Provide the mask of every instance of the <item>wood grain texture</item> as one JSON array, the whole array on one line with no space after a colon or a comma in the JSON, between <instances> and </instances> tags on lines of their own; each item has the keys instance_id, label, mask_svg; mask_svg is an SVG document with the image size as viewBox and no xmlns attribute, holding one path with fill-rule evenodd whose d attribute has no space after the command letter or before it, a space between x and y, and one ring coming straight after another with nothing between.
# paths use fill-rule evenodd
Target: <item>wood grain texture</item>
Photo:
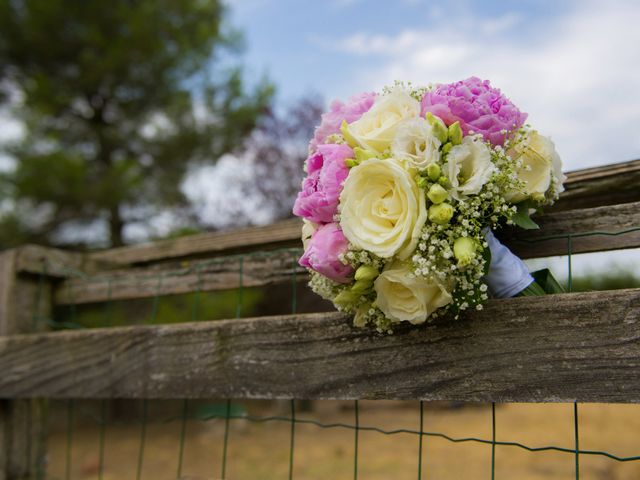
<instances>
[{"instance_id":1,"label":"wood grain texture","mask_svg":"<svg viewBox=\"0 0 640 480\"><path fill-rule=\"evenodd\" d=\"M490 301L484 310L471 313L458 321L443 319L427 326L398 328L394 335L383 335L352 327L347 317L339 313L297 315L161 326L144 326L17 336L0 339L0 392L6 397L105 398L221 398L406 399L513 402L640 402L640 289L556 295Z\"/></svg>"},{"instance_id":2,"label":"wood grain texture","mask_svg":"<svg viewBox=\"0 0 640 480\"><path fill-rule=\"evenodd\" d=\"M568 172L565 184L565 191L552 210L557 211L610 205L640 201L640 192L637 187L640 183L640 160L631 161Z\"/></svg>"},{"instance_id":3,"label":"wood grain texture","mask_svg":"<svg viewBox=\"0 0 640 480\"><path fill-rule=\"evenodd\" d=\"M79 277L67 280L59 284L55 291L54 302L59 305L75 304L144 298L201 291L212 291L243 287L247 288L289 282L295 274L299 280L307 278L307 271L297 263L301 252L297 249L286 249L260 254L249 254L245 256L231 256L212 259L176 263L146 268L136 268L104 272L100 274L87 277Z\"/></svg>"},{"instance_id":4,"label":"wood grain texture","mask_svg":"<svg viewBox=\"0 0 640 480\"><path fill-rule=\"evenodd\" d=\"M299 244L301 223L299 219L292 219L267 226L224 232L206 233L151 243L117 248L93 253L88 257L93 260L122 265L140 264L179 258L230 253L278 247L295 246ZM548 212L640 201L640 191L637 187L640 182L640 160L569 172L565 184L566 190L556 204Z\"/></svg>"},{"instance_id":5,"label":"wood grain texture","mask_svg":"<svg viewBox=\"0 0 640 480\"><path fill-rule=\"evenodd\" d=\"M0 388L0 480L36 478L36 471L44 465L45 457L45 448L42 434L44 427L44 404L42 400L10 400L2 388ZM49 316L51 304L50 299L51 290L49 284L38 282L35 278L18 274L19 250L0 251L0 337L34 331L37 327L34 321L39 315ZM35 294L42 294L38 300Z\"/></svg>"},{"instance_id":6,"label":"wood grain texture","mask_svg":"<svg viewBox=\"0 0 640 480\"><path fill-rule=\"evenodd\" d=\"M239 256L231 256L212 259L170 263L132 269L109 271L94 275L72 278L60 283L55 290L55 304L79 304L123 299L144 298L197 291L212 291L239 287L241 283L239 272ZM580 253L640 247L640 230L618 235L606 235L584 236L590 232L603 232L614 233L640 227L640 202L619 205L584 209L578 211L564 211L547 214L535 219L541 224L541 230L504 229L498 232L499 238L523 259L568 254L567 233L572 235L571 253ZM260 255L250 254L243 257L242 286L255 287L290 281L293 273L300 279L306 278L306 271L295 263L294 250L277 250Z\"/></svg>"},{"instance_id":7,"label":"wood grain texture","mask_svg":"<svg viewBox=\"0 0 640 480\"><path fill-rule=\"evenodd\" d=\"M7 250L0 253L0 336L9 335L16 332L17 327L16 323L16 319L13 318L15 311L16 263L16 250Z\"/></svg>"},{"instance_id":8,"label":"wood grain texture","mask_svg":"<svg viewBox=\"0 0 640 480\"><path fill-rule=\"evenodd\" d=\"M152 243L123 247L97 252L90 254L91 259L97 261L105 261L120 265L139 264L170 259L183 258L202 255L237 253L250 250L267 249L296 245L300 242L301 230L301 221L296 218L261 227L255 227L229 231L197 234L175 239L163 240Z\"/></svg>"},{"instance_id":9,"label":"wood grain texture","mask_svg":"<svg viewBox=\"0 0 640 480\"><path fill-rule=\"evenodd\" d=\"M286 249L243 256L233 256L166 264L148 268L136 268L107 272L87 277L78 277L61 282L56 288L54 300L57 305L79 304L112 300L124 300L187 293L199 291L203 292L242 287L248 288L290 282L295 274L299 280L307 279L307 270L297 264L301 253L299 249Z\"/></svg>"},{"instance_id":10,"label":"wood grain texture","mask_svg":"<svg viewBox=\"0 0 640 480\"><path fill-rule=\"evenodd\" d=\"M533 217L540 226L540 230L525 230L514 228L504 228L496 234L511 250L522 258L535 258L569 254L568 236L571 235L571 250L572 254L635 248L640 247L640 202L556 212Z\"/></svg>"},{"instance_id":11,"label":"wood grain texture","mask_svg":"<svg viewBox=\"0 0 640 480\"><path fill-rule=\"evenodd\" d=\"M9 250L10 251L0 252L0 337L12 333L14 323L11 318L13 311L13 307L12 294L14 290L15 262L15 251ZM2 398L2 391L0 388L0 480L7 480L9 473L9 461L11 449L11 426L10 403Z\"/></svg>"},{"instance_id":12,"label":"wood grain texture","mask_svg":"<svg viewBox=\"0 0 640 480\"><path fill-rule=\"evenodd\" d=\"M60 278L72 277L77 275L95 272L113 267L106 262L93 260L83 253L70 251L36 245L25 245L16 249L16 271L22 273L28 273L36 275L46 275L47 277Z\"/></svg>"}]
</instances>

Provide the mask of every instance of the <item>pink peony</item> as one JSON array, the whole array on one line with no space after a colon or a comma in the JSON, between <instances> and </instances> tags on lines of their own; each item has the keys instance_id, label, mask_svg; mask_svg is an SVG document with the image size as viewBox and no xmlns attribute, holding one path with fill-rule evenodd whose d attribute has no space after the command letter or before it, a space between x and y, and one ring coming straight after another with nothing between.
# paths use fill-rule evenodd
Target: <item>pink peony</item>
<instances>
[{"instance_id":1,"label":"pink peony","mask_svg":"<svg viewBox=\"0 0 640 480\"><path fill-rule=\"evenodd\" d=\"M333 222L333 218L336 213L343 182L347 178L349 171L344 159L353 158L353 151L349 146L342 144L318 145L317 151L306 160L307 172L307 177L303 180L301 193L299 192L293 208L294 214L316 223L328 223Z\"/></svg>"},{"instance_id":2,"label":"pink peony","mask_svg":"<svg viewBox=\"0 0 640 480\"><path fill-rule=\"evenodd\" d=\"M339 260L339 256L347 252L348 242L339 227L338 223L331 223L320 226L313 235L303 255L299 261L300 265L311 269L339 283L347 283L351 280L348 278L353 272L352 267L343 263Z\"/></svg>"},{"instance_id":3,"label":"pink peony","mask_svg":"<svg viewBox=\"0 0 640 480\"><path fill-rule=\"evenodd\" d=\"M426 93L422 100L422 116L428 112L442 119L448 126L458 120L465 135L472 131L480 134L493 145L502 145L510 133L522 126L527 117L526 113L520 112L514 104L497 89L492 88L488 80L481 80L475 76L467 79L449 84L440 84L432 91Z\"/></svg>"},{"instance_id":4,"label":"pink peony","mask_svg":"<svg viewBox=\"0 0 640 480\"><path fill-rule=\"evenodd\" d=\"M366 92L350 97L346 104L336 99L331 103L329 111L323 114L320 126L316 128L314 136L310 143L309 147L311 152L315 151L319 145L325 142L327 137L332 134L340 133L340 128L343 121L351 123L357 120L366 112L370 109L377 95L371 92Z\"/></svg>"}]
</instances>

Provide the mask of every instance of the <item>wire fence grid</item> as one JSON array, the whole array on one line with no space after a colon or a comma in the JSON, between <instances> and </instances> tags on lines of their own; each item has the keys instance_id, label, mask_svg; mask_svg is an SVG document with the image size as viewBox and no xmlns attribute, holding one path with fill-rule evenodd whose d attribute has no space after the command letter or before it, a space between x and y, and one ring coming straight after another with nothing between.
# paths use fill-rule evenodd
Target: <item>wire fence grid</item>
<instances>
[{"instance_id":1,"label":"wire fence grid","mask_svg":"<svg viewBox=\"0 0 640 480\"><path fill-rule=\"evenodd\" d=\"M189 399L182 400L179 413L160 419L151 419L149 415L150 400L142 399L139 419L136 423L139 427L139 439L136 451L130 453L136 457L135 479L143 480L145 461L148 457L148 425L152 422L179 422L179 440L176 455L176 473L166 473L166 478L183 478L185 470L185 458L187 431L192 422L221 421L223 426L222 445L220 457L210 478L229 479L228 466L229 443L233 441L231 433L232 422L242 421L258 424L289 423L288 466L288 479L294 479L296 452L296 429L303 425L326 429L339 429L353 432L353 480L361 478L361 465L360 438L363 431L388 436L404 435L414 437L417 444L417 457L415 461L415 474L418 480L431 478L429 472L429 459L424 457L424 447L432 439L440 439L453 444L473 443L490 447L490 468L484 478L496 479L496 451L500 449L517 449L530 453L557 452L574 457L574 479L580 480L581 457L603 457L616 462L640 462L640 448L637 455L624 456L603 450L584 449L580 447L580 405L573 403L573 446L546 445L534 446L511 440L499 438L500 419L494 402L490 406L490 438L471 436L453 436L440 431L431 431L425 423L425 410L429 410L429 402L415 402L419 420L415 429L387 429L362 423L360 416L360 400L353 401L353 421L331 423L305 417L300 410L298 400L289 400L289 415L251 415L236 406L242 404L232 399L220 399L222 411L203 413L195 411ZM83 410L73 398L65 401L50 400L51 407L66 413L66 439L64 476L59 478L47 476L43 460L34 468L39 478L71 480L74 460L74 426L80 417L90 421L98 427L98 463L96 477L101 480L105 479L105 453L110 423L107 415L109 400L101 399L99 414ZM157 273L149 272L157 281L146 323L157 324L163 292L163 283L169 275L197 274L197 288L190 296L190 308L181 321L210 320L203 317L202 271L206 266L230 261L226 259L213 259L171 272ZM297 260L301 252L297 247L264 252L256 252L236 255L239 287L235 291L235 318L242 318L246 312L246 289L244 285L244 263L247 258L286 253L291 254L290 313L297 313L300 289L297 273ZM36 331L41 325L58 330L87 328L80 318L80 308L73 300L73 291L66 292L72 303L56 311L55 318L40 313L47 270L43 268L34 300L35 304L33 323ZM640 226L617 232L591 232L543 237L531 241L540 242L565 238L567 245L567 290L571 293L573 286L573 242L576 238L592 236L615 236L640 232ZM115 324L115 309L111 293L118 278L101 278L97 280L81 272L68 269L68 273L87 282L101 281L104 285L108 300L102 304L102 327L109 328Z\"/></svg>"}]
</instances>

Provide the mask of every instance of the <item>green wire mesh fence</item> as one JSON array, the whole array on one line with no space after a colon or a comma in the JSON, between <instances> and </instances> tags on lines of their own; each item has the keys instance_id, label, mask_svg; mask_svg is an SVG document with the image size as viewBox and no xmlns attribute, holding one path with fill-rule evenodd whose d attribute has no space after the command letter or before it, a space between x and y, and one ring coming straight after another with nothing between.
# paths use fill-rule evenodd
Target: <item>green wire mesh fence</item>
<instances>
[{"instance_id":1,"label":"green wire mesh fence","mask_svg":"<svg viewBox=\"0 0 640 480\"><path fill-rule=\"evenodd\" d=\"M139 480L143 478L202 478L184 476L188 474L186 455L189 449L188 430L196 424L219 422L222 427L219 443L219 457L206 478L238 478L228 468L229 447L233 441L233 423L246 422L253 425L283 424L288 426L288 445L272 448L286 448L288 452L286 475L289 479L296 478L296 454L299 449L297 433L301 427L313 427L319 430L337 430L353 432L351 474L342 473L340 478L364 478L361 465L369 460L362 455L361 443L363 434L413 438L417 447L413 478L424 479L431 478L430 459L424 455L425 446L436 439L453 444L471 444L487 446L491 466L485 472L477 471L473 478L495 478L500 459L496 452L516 450L533 453L555 452L574 457L572 478L595 478L581 475L581 463L585 457L598 457L621 463L636 462L640 473L640 447L637 454L627 456L604 450L580 448L580 404L573 403L571 417L573 445L551 445L535 446L510 439L500 438L500 416L495 403L491 403L487 423L490 427L489 436L457 436L439 431L432 431L425 422L425 411L429 411L431 404L423 402L403 402L418 412L415 428L390 429L363 423L360 400L352 402L352 422L330 422L308 417L300 407L300 401L289 400L287 415L259 415L249 414L243 402L225 398L211 411L197 411L197 403L185 398L179 403L177 414L151 418L150 408L156 401L142 399L138 419L132 422L139 428L137 447L129 452L133 460L131 476ZM66 416L66 437L63 454L64 465L58 478L50 473L46 478L74 479L74 453L76 424L81 419L97 426L96 433L98 466L89 474L100 479L107 479L108 465L106 453L110 430L119 420L109 421L109 400L100 400L98 409L86 409L81 402L71 399L65 401L51 400L49 410L59 417ZM53 318L40 315L38 306L44 299L43 289L46 272L45 268L35 296L34 331L41 325L56 329L78 329L88 327L84 320L85 310L91 313L90 327L101 326L107 328L117 324L115 302L111 297L118 278L104 277L97 279L78 271L69 271L70 276L82 278L84 282L103 282L107 301L99 305L77 305L73 300L67 305L57 309ZM147 305L149 309L146 324L157 324L160 320L163 285L171 276L197 275L197 288L188 297L189 308L181 311L181 321L193 321L210 320L210 305L204 303L205 298L217 295L202 291L203 271L207 266L229 261L229 257L202 261L193 266L181 267L173 271L149 272L147 276L156 280L156 292ZM291 259L290 303L287 308L290 313L298 313L300 290L297 262L300 252L298 248L242 254L233 257L237 262L238 287L229 294L235 296L233 308L236 319L247 315L250 290L244 287L245 259L286 253ZM176 449L173 458L175 471L165 471L162 477L145 476L145 463L154 452L149 449L149 424L178 424ZM542 237L534 241L539 242L564 238L567 244L567 290L573 291L573 241L577 238L593 236L618 236L640 231L640 226L617 232L592 232ZM45 478L47 467L45 460L36 469L40 478ZM60 458L50 458L47 463L61 465ZM73 299L73 291L67 291L68 298ZM241 442L251 442L244 435Z\"/></svg>"},{"instance_id":2,"label":"green wire mesh fence","mask_svg":"<svg viewBox=\"0 0 640 480\"><path fill-rule=\"evenodd\" d=\"M263 478L295 478L296 454L296 429L302 426L312 426L319 429L347 430L353 432L352 457L352 475L343 469L339 478L367 478L366 474L359 477L359 463L365 463L372 458L359 454L360 438L365 432L385 436L402 436L414 438L418 448L414 467L405 464L403 472L393 478L435 478L430 475L430 459L424 455L424 446L434 439L443 440L452 444L463 444L470 443L490 447L485 453L491 462L484 474L479 470L473 478L496 478L496 451L509 455L511 448L533 453L558 452L575 457L575 477L580 479L579 456L603 457L616 462L634 462L640 460L640 456L621 456L605 451L580 449L578 442L578 406L574 403L575 448L554 445L532 446L519 442L498 439L496 405L492 404L487 420L491 427L490 438L458 437L425 429L421 417L415 428L386 429L364 424L359 419L359 401L354 401L352 423L327 423L297 415L296 401L290 401L290 414L283 416L255 416L244 413L242 406L233 414L234 402L226 401L225 413L198 414L183 406L188 403L184 400L181 413L152 420L148 417L149 401L142 399L142 410L138 422L131 422L140 428L138 447L131 450L131 467L135 466L135 478L144 478L145 462L157 454L149 446L148 427L158 424L177 424L177 441L167 463L173 464L178 471L164 472L162 477L149 475L145 478L182 478L189 468L184 459L188 446L186 430L195 424L219 420L224 422L224 435L218 439L223 445L221 456L210 461L211 471L207 478L246 478L227 474L229 444L234 441L233 435L229 435L231 422L241 421L262 424L282 423L289 425L289 441L271 447L287 451L286 474L270 476ZM98 447L99 463L97 478L104 478L105 467L105 437L110 427L116 427L121 421L108 422L104 416L97 416L78 407L77 402L66 401L67 433L64 465L65 479L72 478L73 463L76 458L74 450L74 423L79 417L89 420L99 427L99 443ZM238 439L245 444L253 440L243 433ZM425 405L417 404L417 410L423 411ZM539 457L534 460L543 464L545 458ZM407 474L407 470L415 471L411 477ZM61 405L63 401L52 401ZM456 461L454 456L448 460Z\"/></svg>"}]
</instances>

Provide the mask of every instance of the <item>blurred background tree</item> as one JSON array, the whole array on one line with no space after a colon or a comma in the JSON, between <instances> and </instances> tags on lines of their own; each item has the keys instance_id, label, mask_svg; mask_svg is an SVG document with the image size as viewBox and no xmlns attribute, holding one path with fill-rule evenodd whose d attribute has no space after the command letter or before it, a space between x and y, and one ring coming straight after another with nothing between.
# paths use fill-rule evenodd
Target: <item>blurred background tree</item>
<instances>
[{"instance_id":1,"label":"blurred background tree","mask_svg":"<svg viewBox=\"0 0 640 480\"><path fill-rule=\"evenodd\" d=\"M119 246L126 241L125 226L142 225L159 212L170 211L182 219L190 211L180 187L182 177L190 166L210 162L237 148L252 131L261 115L269 111L274 87L264 79L246 87L241 69L234 60L241 45L241 35L227 27L225 7L217 0L126 0L69 2L64 0L0 0L0 99L11 107L12 115L24 124L25 136L5 149L16 165L0 177L0 196L12 206L0 216L0 249L30 241L58 245Z\"/></svg>"},{"instance_id":2,"label":"blurred background tree","mask_svg":"<svg viewBox=\"0 0 640 480\"><path fill-rule=\"evenodd\" d=\"M324 109L324 103L320 95L308 94L277 108L271 108L259 121L253 132L245 140L241 149L234 153L223 157L217 165L193 171L186 178L184 189L193 206L200 224L209 229L225 229L270 223L293 216L292 208L304 175L303 165L308 153L308 143Z\"/></svg>"}]
</instances>

